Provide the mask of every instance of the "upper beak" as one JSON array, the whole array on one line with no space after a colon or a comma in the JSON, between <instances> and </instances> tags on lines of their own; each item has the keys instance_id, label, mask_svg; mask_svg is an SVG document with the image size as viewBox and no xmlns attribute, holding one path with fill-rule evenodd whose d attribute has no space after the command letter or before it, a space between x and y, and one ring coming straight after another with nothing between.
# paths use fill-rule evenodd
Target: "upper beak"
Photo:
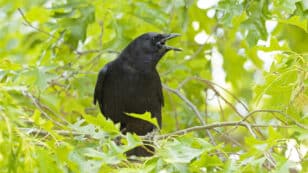
<instances>
[{"instance_id":1,"label":"upper beak","mask_svg":"<svg viewBox=\"0 0 308 173\"><path fill-rule=\"evenodd\" d=\"M166 41L176 37L178 37L181 35L176 33L172 33L170 34L164 34L164 38L161 40L160 41L161 43L165 43ZM164 45L164 46L167 50L182 51L182 50L181 48L171 47L173 46Z\"/></svg>"}]
</instances>

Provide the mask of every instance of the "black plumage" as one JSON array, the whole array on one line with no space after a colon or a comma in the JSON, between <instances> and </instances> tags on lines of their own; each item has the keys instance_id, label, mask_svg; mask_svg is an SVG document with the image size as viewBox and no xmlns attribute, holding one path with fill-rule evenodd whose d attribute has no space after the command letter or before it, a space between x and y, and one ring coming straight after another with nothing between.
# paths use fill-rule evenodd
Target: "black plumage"
<instances>
[{"instance_id":1,"label":"black plumage","mask_svg":"<svg viewBox=\"0 0 308 173\"><path fill-rule=\"evenodd\" d=\"M104 116L111 119L116 123L120 123L120 128L123 133L130 132L135 133L138 135L145 135L155 129L154 125L146 121L129 116L124 113L133 113L142 114L146 112L150 112L152 117L158 118L157 119L159 126L161 126L161 109L164 104L164 102L160 77L156 69L156 66L160 59L170 50L180 50L180 49L172 47L166 45L165 42L170 39L178 36L178 34L145 33L134 40L123 50L117 58L104 66L99 73L95 88L94 97L94 104L98 103L101 111ZM130 153L137 155L149 155L147 154Z\"/></svg>"}]
</instances>

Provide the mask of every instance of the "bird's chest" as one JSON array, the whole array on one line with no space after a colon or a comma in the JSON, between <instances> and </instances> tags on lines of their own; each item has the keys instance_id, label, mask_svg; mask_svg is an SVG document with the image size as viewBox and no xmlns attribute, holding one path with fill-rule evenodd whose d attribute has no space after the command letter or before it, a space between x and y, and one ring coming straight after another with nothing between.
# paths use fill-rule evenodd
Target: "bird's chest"
<instances>
[{"instance_id":1,"label":"bird's chest","mask_svg":"<svg viewBox=\"0 0 308 173\"><path fill-rule=\"evenodd\" d=\"M105 80L104 93L104 98L112 100L109 104L113 105L115 109L119 109L126 112L142 113L152 110L154 104L160 105L159 100L161 87L159 75L156 71L150 72L142 72L132 69L114 68L108 75Z\"/></svg>"},{"instance_id":2,"label":"bird's chest","mask_svg":"<svg viewBox=\"0 0 308 173\"><path fill-rule=\"evenodd\" d=\"M157 80L153 75L149 74L143 74L136 72L128 72L120 76L117 80L118 86L115 92L119 94L117 98L119 100L120 100L124 107L123 109L127 112L143 113L147 110L150 109L152 103L156 96L155 97L156 93L155 87L157 84Z\"/></svg>"},{"instance_id":3,"label":"bird's chest","mask_svg":"<svg viewBox=\"0 0 308 173\"><path fill-rule=\"evenodd\" d=\"M134 73L130 73L132 74L127 74L126 78L123 80L126 80L125 85L126 91L128 95L135 96L135 98L139 96L140 96L140 98L150 97L155 90L158 81L156 77L152 74L146 74Z\"/></svg>"}]
</instances>

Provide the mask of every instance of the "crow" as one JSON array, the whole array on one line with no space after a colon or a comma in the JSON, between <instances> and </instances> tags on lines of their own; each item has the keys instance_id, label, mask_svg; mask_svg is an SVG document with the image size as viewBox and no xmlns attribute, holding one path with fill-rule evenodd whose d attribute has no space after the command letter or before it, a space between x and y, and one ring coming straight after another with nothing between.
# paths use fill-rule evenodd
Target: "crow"
<instances>
[{"instance_id":1,"label":"crow","mask_svg":"<svg viewBox=\"0 0 308 173\"><path fill-rule=\"evenodd\" d=\"M99 72L94 93L94 105L98 102L101 112L107 119L111 119L115 123L120 123L120 129L122 133L135 133L138 135L145 135L157 128L154 125L146 121L127 115L129 113L143 114L146 112L150 112L152 117L156 118L160 128L162 124L161 109L164 104L164 101L160 77L156 69L156 65L169 50L180 51L181 49L169 46L165 44L166 41L179 36L179 34L165 34L150 32L141 35L131 42L119 55L116 59L106 64ZM128 153L128 155L145 156L152 155L140 147ZM154 149L150 147L149 150L153 151Z\"/></svg>"}]
</instances>

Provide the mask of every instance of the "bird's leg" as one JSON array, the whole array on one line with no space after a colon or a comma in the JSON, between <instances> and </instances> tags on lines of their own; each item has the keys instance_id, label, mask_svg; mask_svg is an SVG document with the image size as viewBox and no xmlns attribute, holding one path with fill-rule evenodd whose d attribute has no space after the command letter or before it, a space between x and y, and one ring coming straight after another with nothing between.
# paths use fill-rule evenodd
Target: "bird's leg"
<instances>
[{"instance_id":1,"label":"bird's leg","mask_svg":"<svg viewBox=\"0 0 308 173\"><path fill-rule=\"evenodd\" d=\"M159 129L155 128L152 130L153 131L147 133L143 138L145 141L153 141L154 137L158 134L159 134Z\"/></svg>"},{"instance_id":2,"label":"bird's leg","mask_svg":"<svg viewBox=\"0 0 308 173\"><path fill-rule=\"evenodd\" d=\"M126 134L127 132L127 128L123 128L120 130L122 134Z\"/></svg>"}]
</instances>

